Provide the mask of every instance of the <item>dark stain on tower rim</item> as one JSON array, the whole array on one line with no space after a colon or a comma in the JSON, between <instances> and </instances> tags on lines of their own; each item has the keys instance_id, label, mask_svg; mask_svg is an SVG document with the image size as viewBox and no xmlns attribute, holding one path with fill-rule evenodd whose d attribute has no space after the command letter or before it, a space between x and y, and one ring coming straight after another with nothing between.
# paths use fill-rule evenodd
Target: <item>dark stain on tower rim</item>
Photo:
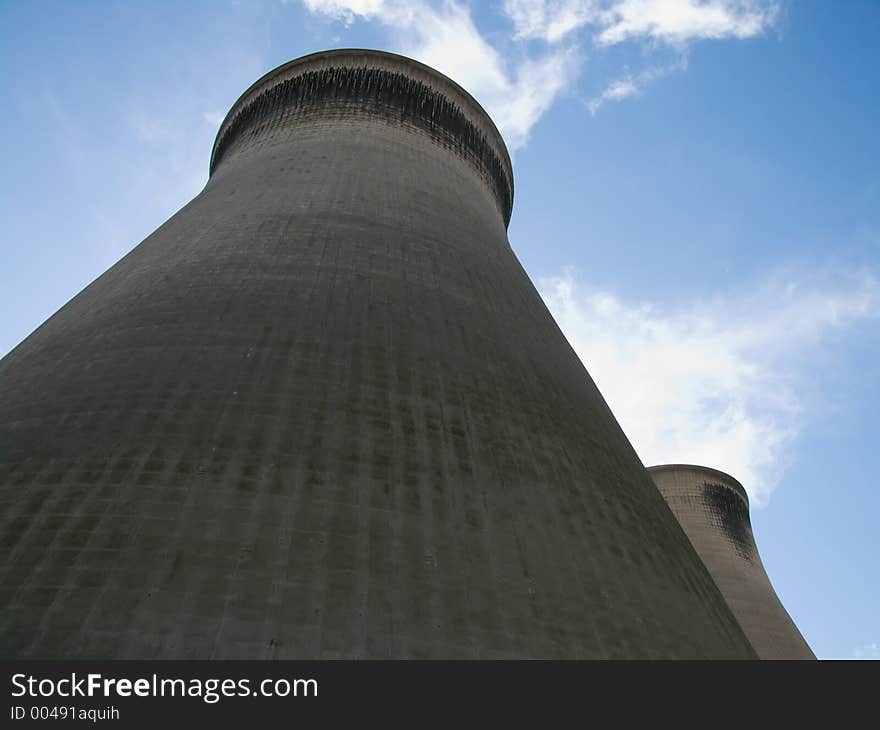
<instances>
[{"instance_id":1,"label":"dark stain on tower rim","mask_svg":"<svg viewBox=\"0 0 880 730\"><path fill-rule=\"evenodd\" d=\"M708 513L716 524L730 541L739 556L752 562L756 559L756 550L750 520L748 503L745 497L728 485L717 482L704 482L702 486L702 497Z\"/></svg>"}]
</instances>

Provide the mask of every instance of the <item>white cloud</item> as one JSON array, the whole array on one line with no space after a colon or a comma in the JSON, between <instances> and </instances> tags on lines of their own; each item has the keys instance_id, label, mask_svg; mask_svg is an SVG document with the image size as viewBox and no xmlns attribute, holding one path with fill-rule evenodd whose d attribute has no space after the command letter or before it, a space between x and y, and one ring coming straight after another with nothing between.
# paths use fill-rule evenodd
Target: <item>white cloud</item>
<instances>
[{"instance_id":1,"label":"white cloud","mask_svg":"<svg viewBox=\"0 0 880 730\"><path fill-rule=\"evenodd\" d=\"M384 0L304 0L305 7L311 12L320 12L344 21L350 23L358 16L369 18L373 17L383 10Z\"/></svg>"},{"instance_id":2,"label":"white cloud","mask_svg":"<svg viewBox=\"0 0 880 730\"><path fill-rule=\"evenodd\" d=\"M604 95L607 98L618 100L626 98L635 94L639 91L632 78L626 78L612 83L607 89Z\"/></svg>"},{"instance_id":3,"label":"white cloud","mask_svg":"<svg viewBox=\"0 0 880 730\"><path fill-rule=\"evenodd\" d=\"M803 426L806 406L799 384L808 350L833 331L880 314L880 284L870 275L851 275L839 281L798 282L780 275L745 295L694 302L673 312L662 312L650 305L625 303L610 293L586 289L569 269L560 276L541 280L539 289L554 316L595 381L645 464L696 463L716 467L737 477L748 490L755 506L764 506L786 467L790 445Z\"/></svg>"},{"instance_id":4,"label":"white cloud","mask_svg":"<svg viewBox=\"0 0 880 730\"><path fill-rule=\"evenodd\" d=\"M687 55L681 55L676 62L663 66L652 66L635 75L628 74L609 83L601 93L586 103L587 107L594 116L602 105L610 101L619 101L640 95L646 86L651 82L678 70L684 70L687 66Z\"/></svg>"},{"instance_id":5,"label":"white cloud","mask_svg":"<svg viewBox=\"0 0 880 730\"><path fill-rule=\"evenodd\" d=\"M775 0L505 0L502 11L513 22L516 38L539 39L552 43L587 25L594 33L599 45L613 45L631 39L647 39L677 45L700 39L749 38L764 32L776 21L780 4Z\"/></svg>"},{"instance_id":6,"label":"white cloud","mask_svg":"<svg viewBox=\"0 0 880 730\"><path fill-rule=\"evenodd\" d=\"M558 46L535 57L524 56L515 60L506 60L482 35L476 27L467 7L451 0L436 7L426 2L404 2L400 0L305 0L306 9L349 23L356 19L380 22L394 32L395 49L437 69L464 87L485 107L512 150L522 147L526 144L530 130L559 94L576 75L579 63L576 48Z\"/></svg>"},{"instance_id":7,"label":"white cloud","mask_svg":"<svg viewBox=\"0 0 880 730\"><path fill-rule=\"evenodd\" d=\"M779 8L778 3L759 0L615 0L599 16L597 42L602 45L613 45L632 38L645 38L676 45L680 45L694 40L730 38L749 38L761 34L775 22Z\"/></svg>"},{"instance_id":8,"label":"white cloud","mask_svg":"<svg viewBox=\"0 0 880 730\"><path fill-rule=\"evenodd\" d=\"M596 47L619 45L625 41L646 41L656 46L665 45L675 49L680 57L677 63L663 66L653 65L638 74L626 74L605 83L604 90L585 104L594 115L604 103L638 96L649 83L673 71L686 69L686 51L689 43L698 40L753 37L764 32L774 24L779 14L779 3L771 0L504 0L503 13L513 22L516 39L540 39L553 44L583 27L589 28Z\"/></svg>"},{"instance_id":9,"label":"white cloud","mask_svg":"<svg viewBox=\"0 0 880 730\"><path fill-rule=\"evenodd\" d=\"M621 79L614 80L603 90L601 94L588 102L587 105L592 114L595 114L606 101L619 101L639 94L641 89L636 80L632 76L628 76Z\"/></svg>"},{"instance_id":10,"label":"white cloud","mask_svg":"<svg viewBox=\"0 0 880 730\"><path fill-rule=\"evenodd\" d=\"M552 43L557 42L573 31L598 18L600 3L595 0L504 0L503 11L514 24L516 38L527 39L539 38Z\"/></svg>"}]
</instances>

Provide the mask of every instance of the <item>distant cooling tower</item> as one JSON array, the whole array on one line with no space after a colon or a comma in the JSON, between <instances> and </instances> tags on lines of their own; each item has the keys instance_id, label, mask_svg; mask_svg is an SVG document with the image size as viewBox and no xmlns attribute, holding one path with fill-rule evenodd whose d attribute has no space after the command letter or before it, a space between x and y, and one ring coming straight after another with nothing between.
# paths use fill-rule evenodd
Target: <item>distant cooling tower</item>
<instances>
[{"instance_id":1,"label":"distant cooling tower","mask_svg":"<svg viewBox=\"0 0 880 730\"><path fill-rule=\"evenodd\" d=\"M236 102L217 134L207 186L197 197L0 361L0 490L3 540L0 654L8 657L754 657L754 653L717 588L510 249L505 232L514 194L511 165L501 137L482 108L450 79L407 58L371 51L333 51L300 58L265 75Z\"/></svg>"},{"instance_id":2,"label":"distant cooling tower","mask_svg":"<svg viewBox=\"0 0 880 730\"><path fill-rule=\"evenodd\" d=\"M763 567L752 533L747 494L740 483L725 473L706 467L679 464L649 467L649 472L724 596L760 659L811 659L815 657L778 598Z\"/></svg>"}]
</instances>

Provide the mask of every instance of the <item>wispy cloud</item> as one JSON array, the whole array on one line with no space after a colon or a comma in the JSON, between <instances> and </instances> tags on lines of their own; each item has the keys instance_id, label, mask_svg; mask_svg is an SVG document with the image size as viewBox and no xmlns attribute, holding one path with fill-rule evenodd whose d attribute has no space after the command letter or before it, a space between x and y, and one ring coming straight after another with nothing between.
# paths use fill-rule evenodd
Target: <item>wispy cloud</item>
<instances>
[{"instance_id":1,"label":"wispy cloud","mask_svg":"<svg viewBox=\"0 0 880 730\"><path fill-rule=\"evenodd\" d=\"M641 84L635 79L631 75L615 80L608 84L601 94L595 97L586 104L592 114L596 114L600 107L607 101L619 101L637 95L641 92Z\"/></svg>"},{"instance_id":2,"label":"wispy cloud","mask_svg":"<svg viewBox=\"0 0 880 730\"><path fill-rule=\"evenodd\" d=\"M663 77L675 71L686 69L688 63L687 56L683 54L671 64L652 66L634 75L628 73L621 77L611 81L602 92L586 103L587 107L594 116L605 102L614 101L619 101L640 95L644 89L650 82Z\"/></svg>"},{"instance_id":3,"label":"wispy cloud","mask_svg":"<svg viewBox=\"0 0 880 730\"><path fill-rule=\"evenodd\" d=\"M512 22L515 29L515 37L519 39L541 39L551 43L555 43L585 25L596 21L600 15L601 3L595 0L504 0L503 11Z\"/></svg>"},{"instance_id":4,"label":"wispy cloud","mask_svg":"<svg viewBox=\"0 0 880 730\"><path fill-rule=\"evenodd\" d=\"M309 12L339 21L348 26L359 20L377 22L391 30L394 49L427 63L459 82L483 103L500 128L511 150L526 145L531 128L578 76L587 48L600 49L630 41L639 41L673 50L679 60L671 64L649 62L641 72L624 74L604 83L604 89L586 104L594 115L604 103L638 96L649 82L686 67L687 44L697 40L754 37L772 26L778 14L778 3L767 0L505 0L500 10L511 28L510 37L503 39L504 54L478 30L468 6L454 0L435 3L424 0L302 0ZM537 50L528 42L540 40L544 46Z\"/></svg>"},{"instance_id":5,"label":"wispy cloud","mask_svg":"<svg viewBox=\"0 0 880 730\"><path fill-rule=\"evenodd\" d=\"M390 18L407 12L404 3L390 2L386 0L303 0L306 7L309 11L323 13L349 24L358 18L372 19L381 15ZM288 0L282 0L285 4Z\"/></svg>"},{"instance_id":6,"label":"wispy cloud","mask_svg":"<svg viewBox=\"0 0 880 730\"><path fill-rule=\"evenodd\" d=\"M673 462L698 463L722 469L742 480L756 507L764 506L786 467L792 442L805 425L807 406L800 385L809 352L831 333L880 316L880 283L871 274L859 273L823 278L779 274L746 293L695 301L668 312L646 303L628 303L611 293L594 290L578 280L572 269L539 282L546 303L600 389L643 461L648 465Z\"/></svg>"}]
</instances>

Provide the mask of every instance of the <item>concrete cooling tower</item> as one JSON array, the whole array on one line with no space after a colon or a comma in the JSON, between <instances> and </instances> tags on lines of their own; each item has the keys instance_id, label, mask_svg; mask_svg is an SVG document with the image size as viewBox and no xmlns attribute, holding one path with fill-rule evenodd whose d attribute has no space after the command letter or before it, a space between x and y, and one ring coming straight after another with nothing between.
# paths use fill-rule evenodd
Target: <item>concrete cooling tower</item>
<instances>
[{"instance_id":1,"label":"concrete cooling tower","mask_svg":"<svg viewBox=\"0 0 880 730\"><path fill-rule=\"evenodd\" d=\"M482 107L448 78L412 60L381 52L349 50L313 54L279 67L259 80L236 102L218 131L205 190L0 361L0 487L3 541L0 652L4 657L300 657L754 657L752 650L725 601L512 252L505 234L513 199L512 167L501 137Z\"/></svg>"},{"instance_id":2,"label":"concrete cooling tower","mask_svg":"<svg viewBox=\"0 0 880 730\"><path fill-rule=\"evenodd\" d=\"M815 659L814 655L778 598L765 571L757 549L751 527L747 494L740 483L725 473L707 467L677 464L650 467L648 471L712 576L760 659Z\"/></svg>"}]
</instances>

